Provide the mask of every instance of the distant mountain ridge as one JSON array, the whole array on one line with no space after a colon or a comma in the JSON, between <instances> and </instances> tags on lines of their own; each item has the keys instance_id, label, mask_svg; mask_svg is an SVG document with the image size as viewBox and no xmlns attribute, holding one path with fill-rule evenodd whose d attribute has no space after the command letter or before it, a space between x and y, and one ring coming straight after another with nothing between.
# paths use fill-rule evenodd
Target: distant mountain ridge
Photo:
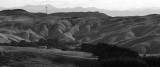
<instances>
[{"instance_id":1,"label":"distant mountain ridge","mask_svg":"<svg viewBox=\"0 0 160 67\"><path fill-rule=\"evenodd\" d=\"M94 7L83 8L83 7L67 8L57 8L51 5L47 5L48 7L48 13L64 12L91 12L98 11L106 14L110 16L137 16L135 15L139 16L151 14L160 14L160 8L145 9L141 8L143 9L128 10L124 11L112 10L99 9ZM6 8L0 8L0 10L9 9L22 9L26 10L30 12L36 12L34 13L40 12L44 12L44 14L46 10L45 9L46 5L27 5L20 7Z\"/></svg>"},{"instance_id":2,"label":"distant mountain ridge","mask_svg":"<svg viewBox=\"0 0 160 67\"><path fill-rule=\"evenodd\" d=\"M109 17L109 16L103 13L97 12L98 11L94 12L64 12L52 13L48 14L40 12L38 13L32 13L27 11L23 9L6 9L8 10L4 10L0 11L0 15L9 16L16 15L20 16L24 16L35 17L33 16L38 17L42 17L53 16L60 17L64 17L68 18L66 17L70 18L74 17L74 18L78 17L77 18L92 17L106 17L104 18L108 17Z\"/></svg>"}]
</instances>

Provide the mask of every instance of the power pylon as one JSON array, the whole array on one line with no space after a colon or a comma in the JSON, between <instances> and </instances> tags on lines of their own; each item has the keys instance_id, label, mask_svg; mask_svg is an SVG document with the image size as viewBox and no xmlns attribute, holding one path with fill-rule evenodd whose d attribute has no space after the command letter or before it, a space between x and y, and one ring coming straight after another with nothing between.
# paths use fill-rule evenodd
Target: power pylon
<instances>
[{"instance_id":1,"label":"power pylon","mask_svg":"<svg viewBox=\"0 0 160 67\"><path fill-rule=\"evenodd\" d=\"M46 8L46 14L48 14L48 11L47 0L45 0L46 5L45 10Z\"/></svg>"},{"instance_id":2,"label":"power pylon","mask_svg":"<svg viewBox=\"0 0 160 67\"><path fill-rule=\"evenodd\" d=\"M46 4L46 14L48 14L48 8Z\"/></svg>"}]
</instances>

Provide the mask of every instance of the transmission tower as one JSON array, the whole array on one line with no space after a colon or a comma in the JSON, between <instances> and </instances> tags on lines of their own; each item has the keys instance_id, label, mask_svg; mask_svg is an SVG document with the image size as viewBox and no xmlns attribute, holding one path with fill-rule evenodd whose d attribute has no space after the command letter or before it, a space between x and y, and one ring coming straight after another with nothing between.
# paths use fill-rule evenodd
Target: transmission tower
<instances>
[{"instance_id":1,"label":"transmission tower","mask_svg":"<svg viewBox=\"0 0 160 67\"><path fill-rule=\"evenodd\" d=\"M149 7L147 10L148 16L150 14L149 11Z\"/></svg>"},{"instance_id":2,"label":"transmission tower","mask_svg":"<svg viewBox=\"0 0 160 67\"><path fill-rule=\"evenodd\" d=\"M47 0L45 0L46 5L45 10L46 8L46 14L48 14L48 11Z\"/></svg>"},{"instance_id":3,"label":"transmission tower","mask_svg":"<svg viewBox=\"0 0 160 67\"><path fill-rule=\"evenodd\" d=\"M48 8L46 4L46 14L48 14Z\"/></svg>"}]
</instances>

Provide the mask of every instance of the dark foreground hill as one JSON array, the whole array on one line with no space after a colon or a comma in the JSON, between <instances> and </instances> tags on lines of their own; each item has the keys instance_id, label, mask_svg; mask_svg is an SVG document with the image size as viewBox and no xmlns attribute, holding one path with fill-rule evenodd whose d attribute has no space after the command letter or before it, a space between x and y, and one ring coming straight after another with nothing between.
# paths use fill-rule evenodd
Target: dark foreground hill
<instances>
[{"instance_id":1,"label":"dark foreground hill","mask_svg":"<svg viewBox=\"0 0 160 67\"><path fill-rule=\"evenodd\" d=\"M12 41L18 41L22 40L31 41L37 41L41 38L48 39L57 39L61 42L74 42L83 43L81 42L96 44L99 42L112 44L116 44L118 46L130 48L141 53L160 53L160 44L159 40L160 34L160 25L159 23L160 19L160 15L155 14L151 15L143 16L138 16L118 17L110 17L104 14L97 12L88 12L84 13L84 12L63 13L48 14L42 13L32 13L22 10L8 10L9 12L5 11L1 11L0 14L0 43L8 43Z\"/></svg>"}]
</instances>

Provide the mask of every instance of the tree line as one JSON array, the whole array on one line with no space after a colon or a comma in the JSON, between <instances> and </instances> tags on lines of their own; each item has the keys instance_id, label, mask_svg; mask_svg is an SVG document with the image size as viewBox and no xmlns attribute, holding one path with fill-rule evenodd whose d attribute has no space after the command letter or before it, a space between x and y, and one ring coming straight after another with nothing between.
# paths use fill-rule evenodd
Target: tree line
<instances>
[{"instance_id":1,"label":"tree line","mask_svg":"<svg viewBox=\"0 0 160 67\"><path fill-rule=\"evenodd\" d=\"M98 63L99 61L101 66L99 67L154 67L152 66L156 67L160 67L160 57L156 56L158 57L150 56L138 56L140 55L136 52L128 48L120 47L116 46L112 44L99 43L95 45L94 44L90 44L88 45L94 45L94 47L92 46L92 48L90 52L93 53L93 56L97 56L98 58Z\"/></svg>"}]
</instances>

